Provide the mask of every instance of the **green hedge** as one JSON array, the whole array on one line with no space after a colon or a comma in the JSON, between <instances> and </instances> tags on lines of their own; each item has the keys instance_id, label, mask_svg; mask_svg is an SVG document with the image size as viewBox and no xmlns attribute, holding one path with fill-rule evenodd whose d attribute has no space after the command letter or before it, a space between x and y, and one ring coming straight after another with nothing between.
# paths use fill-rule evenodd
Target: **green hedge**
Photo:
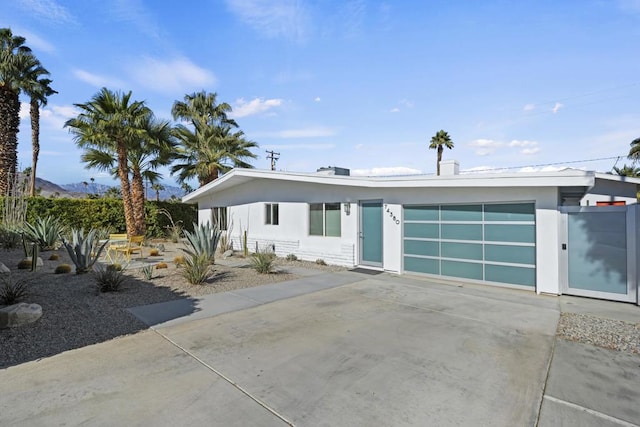
<instances>
[{"instance_id":1,"label":"green hedge","mask_svg":"<svg viewBox=\"0 0 640 427\"><path fill-rule=\"evenodd\" d=\"M116 232L126 232L123 204L122 200L105 198L95 199L80 199L35 197L27 199L27 221L32 222L38 217L44 217L50 215L60 219L65 226L76 228L108 228ZM192 230L192 224L197 221L197 206L173 202L159 201L146 201L145 212L147 227L147 237L158 237L166 235L166 227L170 225L169 217L159 213L159 209L165 209L170 213L175 223L180 222L187 230ZM4 197L0 197L0 206L4 206Z\"/></svg>"}]
</instances>

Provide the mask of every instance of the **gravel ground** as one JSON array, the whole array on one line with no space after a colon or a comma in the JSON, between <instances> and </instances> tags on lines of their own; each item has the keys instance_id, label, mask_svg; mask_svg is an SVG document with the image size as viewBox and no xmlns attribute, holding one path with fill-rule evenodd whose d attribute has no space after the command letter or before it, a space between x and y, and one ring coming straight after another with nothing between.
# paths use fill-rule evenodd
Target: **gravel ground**
<instances>
[{"instance_id":1,"label":"gravel ground","mask_svg":"<svg viewBox=\"0 0 640 427\"><path fill-rule=\"evenodd\" d=\"M22 301L39 304L43 310L43 315L36 323L16 328L0 329L0 369L33 360L54 355L61 352L101 342L147 329L145 325L123 308L198 296L296 279L301 277L286 271L290 265L332 271L345 270L341 267L321 266L314 263L300 261L290 262L283 259L276 259L276 274L259 274L249 267L230 267L214 265L214 277L202 286L189 285L173 262L173 258L182 252L174 245L165 243L166 250L163 254L168 265L166 269L154 269L151 282L144 279L141 270L132 268L125 270L127 278L122 291L114 293L97 293L93 274L54 274L54 268L63 263L71 264L65 250L40 253L45 265L34 272L17 269L17 265L24 255L22 250L0 252L0 261L11 269L11 273L2 276L6 279L9 275L12 280L26 280L29 285L29 296ZM60 256L60 260L52 261L47 259L54 252Z\"/></svg>"},{"instance_id":2,"label":"gravel ground","mask_svg":"<svg viewBox=\"0 0 640 427\"><path fill-rule=\"evenodd\" d=\"M640 353L640 323L634 323L597 317L593 316L571 313L562 313L560 319L557 331L557 337L564 339L589 344L613 350L635 353Z\"/></svg>"}]
</instances>

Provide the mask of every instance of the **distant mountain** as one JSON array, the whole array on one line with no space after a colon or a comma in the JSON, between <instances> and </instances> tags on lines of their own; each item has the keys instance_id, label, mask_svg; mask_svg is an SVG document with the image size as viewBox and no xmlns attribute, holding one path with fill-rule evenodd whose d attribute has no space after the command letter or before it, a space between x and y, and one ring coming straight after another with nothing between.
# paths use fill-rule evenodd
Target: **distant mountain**
<instances>
[{"instance_id":1,"label":"distant mountain","mask_svg":"<svg viewBox=\"0 0 640 427\"><path fill-rule=\"evenodd\" d=\"M94 183L88 182L90 183L78 182L80 183L64 184L60 186L64 191L75 194L79 194L80 195L75 197L83 197L87 194L95 194L102 195L109 190L112 186ZM160 200L169 200L173 196L179 199L186 194L182 188L173 186L165 186L165 189L159 192L159 196ZM156 200L156 192L149 185L146 190L147 192L147 199L152 200Z\"/></svg>"}]
</instances>

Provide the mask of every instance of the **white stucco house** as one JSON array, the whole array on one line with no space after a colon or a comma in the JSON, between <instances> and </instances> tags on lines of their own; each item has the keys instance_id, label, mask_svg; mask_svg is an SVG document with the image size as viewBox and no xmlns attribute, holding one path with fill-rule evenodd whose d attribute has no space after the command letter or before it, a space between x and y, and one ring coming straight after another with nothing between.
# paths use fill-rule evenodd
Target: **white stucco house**
<instances>
[{"instance_id":1,"label":"white stucco house","mask_svg":"<svg viewBox=\"0 0 640 427\"><path fill-rule=\"evenodd\" d=\"M457 161L446 161L441 164L442 176L361 177L349 176L347 169L325 168L317 173L296 173L247 169L235 169L184 197L184 203L198 203L199 222L212 222L230 231L236 249L241 248L245 231L249 249L270 247L280 256L295 254L298 258L310 260L322 259L328 263L377 269L399 274L416 274L444 280L452 280L528 289L540 293L581 295L637 303L640 211L636 198L640 180L589 171L569 169L555 172L499 174L459 174Z\"/></svg>"}]
</instances>

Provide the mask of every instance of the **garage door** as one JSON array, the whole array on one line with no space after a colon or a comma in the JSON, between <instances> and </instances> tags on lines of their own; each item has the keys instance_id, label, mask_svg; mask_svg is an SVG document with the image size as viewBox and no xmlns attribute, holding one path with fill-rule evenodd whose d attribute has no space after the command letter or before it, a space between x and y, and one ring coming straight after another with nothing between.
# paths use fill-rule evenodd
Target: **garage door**
<instances>
[{"instance_id":1,"label":"garage door","mask_svg":"<svg viewBox=\"0 0 640 427\"><path fill-rule=\"evenodd\" d=\"M535 287L535 207L533 203L515 203L509 204L437 205L405 205L403 211L403 249L404 271L498 283Z\"/></svg>"}]
</instances>

